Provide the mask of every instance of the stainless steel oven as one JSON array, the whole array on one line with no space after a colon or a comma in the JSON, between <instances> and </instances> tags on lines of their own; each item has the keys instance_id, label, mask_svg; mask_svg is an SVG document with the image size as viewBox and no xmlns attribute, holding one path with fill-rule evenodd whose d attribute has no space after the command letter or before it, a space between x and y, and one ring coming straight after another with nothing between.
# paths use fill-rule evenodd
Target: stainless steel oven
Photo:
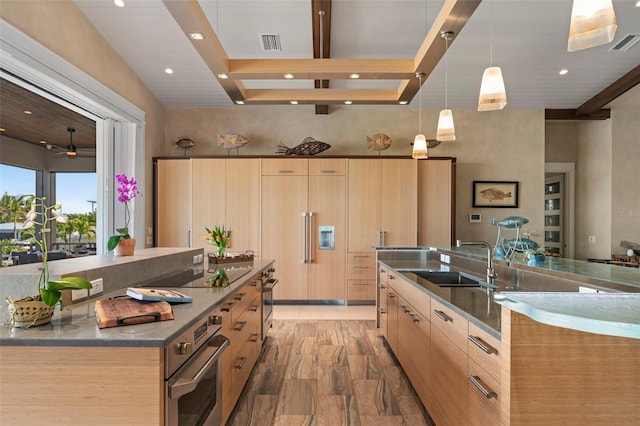
<instances>
[{"instance_id":1,"label":"stainless steel oven","mask_svg":"<svg viewBox=\"0 0 640 426\"><path fill-rule=\"evenodd\" d=\"M205 315L186 331L172 341L165 349L165 425L170 426L220 425L222 420L222 390L221 355L229 344L229 340L221 334L221 313L216 310Z\"/></svg>"},{"instance_id":2,"label":"stainless steel oven","mask_svg":"<svg viewBox=\"0 0 640 426\"><path fill-rule=\"evenodd\" d=\"M268 331L272 327L273 313L273 289L278 282L278 280L274 278L273 274L276 268L270 267L263 272L262 281L263 282L262 289L263 302L262 307L262 341L266 339Z\"/></svg>"}]
</instances>

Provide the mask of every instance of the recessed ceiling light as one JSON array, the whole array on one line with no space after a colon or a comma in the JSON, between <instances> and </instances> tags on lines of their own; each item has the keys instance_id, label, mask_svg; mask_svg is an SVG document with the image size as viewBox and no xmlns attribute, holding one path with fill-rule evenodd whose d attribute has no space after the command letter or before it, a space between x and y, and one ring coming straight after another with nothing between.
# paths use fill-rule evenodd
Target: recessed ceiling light
<instances>
[{"instance_id":1,"label":"recessed ceiling light","mask_svg":"<svg viewBox=\"0 0 640 426\"><path fill-rule=\"evenodd\" d=\"M190 33L190 38L194 40L202 40L204 39L204 35L201 33Z\"/></svg>"},{"instance_id":2,"label":"recessed ceiling light","mask_svg":"<svg viewBox=\"0 0 640 426\"><path fill-rule=\"evenodd\" d=\"M298 103L298 101L293 100L289 102L293 105L297 105Z\"/></svg>"},{"instance_id":3,"label":"recessed ceiling light","mask_svg":"<svg viewBox=\"0 0 640 426\"><path fill-rule=\"evenodd\" d=\"M166 68L165 71L166 74L173 74L173 69L169 68Z\"/></svg>"},{"instance_id":4,"label":"recessed ceiling light","mask_svg":"<svg viewBox=\"0 0 640 426\"><path fill-rule=\"evenodd\" d=\"M361 76L359 74L355 73L351 74L350 73L350 78L353 79L357 79Z\"/></svg>"},{"instance_id":5,"label":"recessed ceiling light","mask_svg":"<svg viewBox=\"0 0 640 426\"><path fill-rule=\"evenodd\" d=\"M348 100L343 102L345 103L343 104L350 105L352 104L352 101Z\"/></svg>"},{"instance_id":6,"label":"recessed ceiling light","mask_svg":"<svg viewBox=\"0 0 640 426\"><path fill-rule=\"evenodd\" d=\"M637 1L635 5L636 7L640 7L640 1Z\"/></svg>"},{"instance_id":7,"label":"recessed ceiling light","mask_svg":"<svg viewBox=\"0 0 640 426\"><path fill-rule=\"evenodd\" d=\"M407 103L407 101L406 101L402 100L404 101L399 101L399 104L402 105L406 105Z\"/></svg>"},{"instance_id":8,"label":"recessed ceiling light","mask_svg":"<svg viewBox=\"0 0 640 426\"><path fill-rule=\"evenodd\" d=\"M27 115L31 115L32 113L32 111L28 110L24 110L23 113Z\"/></svg>"},{"instance_id":9,"label":"recessed ceiling light","mask_svg":"<svg viewBox=\"0 0 640 426\"><path fill-rule=\"evenodd\" d=\"M234 102L239 105L244 105L244 101L238 100Z\"/></svg>"},{"instance_id":10,"label":"recessed ceiling light","mask_svg":"<svg viewBox=\"0 0 640 426\"><path fill-rule=\"evenodd\" d=\"M218 77L221 79L227 79L228 77L228 75L223 73L224 74L218 74Z\"/></svg>"},{"instance_id":11,"label":"recessed ceiling light","mask_svg":"<svg viewBox=\"0 0 640 426\"><path fill-rule=\"evenodd\" d=\"M124 7L125 5L125 4L124 0L114 0L114 4L119 7Z\"/></svg>"},{"instance_id":12,"label":"recessed ceiling light","mask_svg":"<svg viewBox=\"0 0 640 426\"><path fill-rule=\"evenodd\" d=\"M567 69L563 69L559 71L559 74L561 75L565 75L569 72L568 71Z\"/></svg>"},{"instance_id":13,"label":"recessed ceiling light","mask_svg":"<svg viewBox=\"0 0 640 426\"><path fill-rule=\"evenodd\" d=\"M46 144L46 140L40 140L39 143L45 145Z\"/></svg>"},{"instance_id":14,"label":"recessed ceiling light","mask_svg":"<svg viewBox=\"0 0 640 426\"><path fill-rule=\"evenodd\" d=\"M285 74L284 73L284 78L289 79L293 79L294 77L294 75L289 73Z\"/></svg>"},{"instance_id":15,"label":"recessed ceiling light","mask_svg":"<svg viewBox=\"0 0 640 426\"><path fill-rule=\"evenodd\" d=\"M4 132L7 130L4 128L0 128L0 132Z\"/></svg>"}]
</instances>

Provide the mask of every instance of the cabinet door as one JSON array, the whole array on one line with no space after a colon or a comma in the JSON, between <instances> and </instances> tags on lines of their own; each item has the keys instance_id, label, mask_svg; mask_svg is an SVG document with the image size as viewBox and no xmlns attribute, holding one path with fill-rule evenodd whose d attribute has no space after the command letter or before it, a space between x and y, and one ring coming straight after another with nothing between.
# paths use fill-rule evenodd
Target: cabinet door
<instances>
[{"instance_id":1,"label":"cabinet door","mask_svg":"<svg viewBox=\"0 0 640 426\"><path fill-rule=\"evenodd\" d=\"M391 159L387 160L379 160L381 173L381 192L382 202L380 231L384 232L384 246L391 246L408 245L414 247L417 243L417 161L406 159Z\"/></svg>"},{"instance_id":2,"label":"cabinet door","mask_svg":"<svg viewBox=\"0 0 640 426\"><path fill-rule=\"evenodd\" d=\"M374 159L348 159L348 185L349 189L348 202L348 252L371 252L373 246L379 245L381 189L380 160Z\"/></svg>"},{"instance_id":3,"label":"cabinet door","mask_svg":"<svg viewBox=\"0 0 640 426\"><path fill-rule=\"evenodd\" d=\"M205 240L206 228L212 229L216 226L228 226L225 222L225 159L192 159L192 218L191 247L203 247L206 252L214 252L216 248Z\"/></svg>"},{"instance_id":4,"label":"cabinet door","mask_svg":"<svg viewBox=\"0 0 640 426\"><path fill-rule=\"evenodd\" d=\"M158 160L156 167L156 228L155 232L156 238L156 245L160 247L190 247L191 215L192 206L191 193L192 178L191 169L191 161L188 159L172 160Z\"/></svg>"},{"instance_id":5,"label":"cabinet door","mask_svg":"<svg viewBox=\"0 0 640 426\"><path fill-rule=\"evenodd\" d=\"M262 228L262 258L275 259L278 270L279 282L274 289L274 300L306 300L308 296L308 282L307 278L308 264L303 263L303 212L307 211L308 176L275 176L262 176L262 201L261 206Z\"/></svg>"},{"instance_id":6,"label":"cabinet door","mask_svg":"<svg viewBox=\"0 0 640 426\"><path fill-rule=\"evenodd\" d=\"M346 300L346 179L344 175L323 174L309 176L309 196L308 211L313 213L313 235L312 248L313 260L309 265L309 300ZM333 237L325 232L322 236L320 231L324 227L333 227ZM321 169L331 173L335 168L329 167ZM329 239L333 238L333 247L329 248ZM310 170L312 164L317 160L310 160ZM345 159L337 161L344 163ZM324 238L328 241L320 241Z\"/></svg>"},{"instance_id":7,"label":"cabinet door","mask_svg":"<svg viewBox=\"0 0 640 426\"><path fill-rule=\"evenodd\" d=\"M454 217L453 204L453 183L453 164L451 158L441 160L434 160L420 161L418 165L418 245L423 246L449 247L452 241Z\"/></svg>"},{"instance_id":8,"label":"cabinet door","mask_svg":"<svg viewBox=\"0 0 640 426\"><path fill-rule=\"evenodd\" d=\"M238 251L253 250L259 253L260 247L260 159L252 159L235 158L226 160L226 177L225 181L226 193L224 206L225 210L225 224L232 229L232 238L229 247L231 251Z\"/></svg>"},{"instance_id":9,"label":"cabinet door","mask_svg":"<svg viewBox=\"0 0 640 426\"><path fill-rule=\"evenodd\" d=\"M390 284L387 288L387 332L386 336L387 342L396 356L398 353L398 295L397 293Z\"/></svg>"}]
</instances>

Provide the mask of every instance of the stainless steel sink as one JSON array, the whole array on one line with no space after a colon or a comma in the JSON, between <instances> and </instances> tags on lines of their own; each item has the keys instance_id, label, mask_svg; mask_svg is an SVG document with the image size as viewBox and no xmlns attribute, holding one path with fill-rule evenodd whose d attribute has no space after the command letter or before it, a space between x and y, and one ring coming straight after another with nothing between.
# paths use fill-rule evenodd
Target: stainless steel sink
<instances>
[{"instance_id":1,"label":"stainless steel sink","mask_svg":"<svg viewBox=\"0 0 640 426\"><path fill-rule=\"evenodd\" d=\"M420 277L425 279L432 283L441 287L481 287L481 280L477 278L462 272L418 271L410 271Z\"/></svg>"}]
</instances>

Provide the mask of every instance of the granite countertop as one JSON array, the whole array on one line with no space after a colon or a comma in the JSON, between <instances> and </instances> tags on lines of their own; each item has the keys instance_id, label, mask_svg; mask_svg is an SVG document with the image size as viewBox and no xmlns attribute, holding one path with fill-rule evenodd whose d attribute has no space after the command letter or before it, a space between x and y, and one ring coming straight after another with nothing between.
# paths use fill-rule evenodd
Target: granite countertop
<instances>
[{"instance_id":1,"label":"granite countertop","mask_svg":"<svg viewBox=\"0 0 640 426\"><path fill-rule=\"evenodd\" d=\"M599 334L640 339L640 294L613 293L593 294L556 293L551 295L547 293L518 293L504 292L495 296L496 302L514 311L527 316L541 323L575 330Z\"/></svg>"},{"instance_id":2,"label":"granite countertop","mask_svg":"<svg viewBox=\"0 0 640 426\"><path fill-rule=\"evenodd\" d=\"M204 284L208 276L200 278L203 283L202 287L187 287L173 288L193 298L193 303L172 304L174 320L99 329L97 325L95 313L95 299L65 307L62 311L56 311L50 324L25 329L11 328L7 326L0 326L0 345L31 346L75 346L162 347L173 338L177 336L187 327L191 325L207 312L219 306L231 295L248 282L254 278L264 269L273 263L273 260L255 260L251 271L226 287L222 288L210 288ZM106 299L125 294L127 288L101 295L100 299Z\"/></svg>"},{"instance_id":3,"label":"granite countertop","mask_svg":"<svg viewBox=\"0 0 640 426\"><path fill-rule=\"evenodd\" d=\"M396 271L407 281L428 292L434 298L445 303L472 322L496 337L501 338L501 304L541 322L551 325L602 334L640 338L640 293L580 293L580 283L576 282L572 289L565 285L551 289L547 283L540 283L539 288L532 286L516 293L508 284L498 280L493 283L494 289L472 287L452 288L439 286L409 271L462 271L474 276L484 282L484 278L477 274L436 261L395 260L381 262Z\"/></svg>"}]
</instances>

